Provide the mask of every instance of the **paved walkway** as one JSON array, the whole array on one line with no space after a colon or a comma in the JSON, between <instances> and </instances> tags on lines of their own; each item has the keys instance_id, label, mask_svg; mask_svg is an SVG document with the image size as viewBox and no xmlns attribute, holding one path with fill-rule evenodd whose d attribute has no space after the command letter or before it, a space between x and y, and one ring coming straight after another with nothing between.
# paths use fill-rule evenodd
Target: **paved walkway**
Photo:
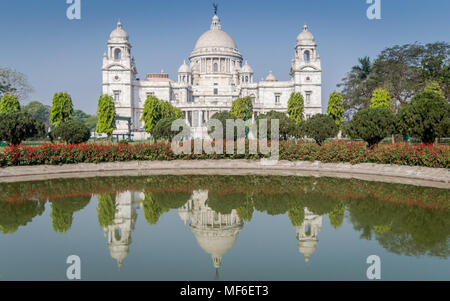
<instances>
[{"instance_id":1,"label":"paved walkway","mask_svg":"<svg viewBox=\"0 0 450 301\"><path fill-rule=\"evenodd\" d=\"M354 165L347 163L294 162L287 161L251 160L178 160L176 161L142 161L88 164L88 163L57 166L52 165L32 166L25 166L0 168L0 182L13 182L34 181L50 179L90 177L156 175L160 174L183 175L189 174L202 175L250 175L309 176L326 177L355 178L363 180L398 183L450 189L450 170L439 168L417 167L374 164L367 163Z\"/></svg>"}]
</instances>

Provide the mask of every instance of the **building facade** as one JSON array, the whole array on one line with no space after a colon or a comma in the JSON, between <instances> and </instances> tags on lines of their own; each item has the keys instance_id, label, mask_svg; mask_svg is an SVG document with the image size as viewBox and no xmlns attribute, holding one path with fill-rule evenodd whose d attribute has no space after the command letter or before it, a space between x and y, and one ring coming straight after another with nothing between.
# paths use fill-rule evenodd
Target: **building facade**
<instances>
[{"instance_id":1,"label":"building facade","mask_svg":"<svg viewBox=\"0 0 450 301\"><path fill-rule=\"evenodd\" d=\"M164 71L149 74L143 79L137 78L136 64L131 52L132 46L120 21L112 32L107 45L108 49L103 58L103 67L102 92L114 97L117 115L124 118L117 121L117 133L129 132L129 125L125 118L131 118L131 131L139 131L144 127L141 118L145 101L150 95L170 102L183 111L187 123L194 129L201 129L216 112L229 111L234 100L243 97L251 97L255 115L266 113L272 110L286 112L290 93L302 93L305 101L305 117L308 118L315 114L322 113L321 93L322 89L322 75L321 62L314 37L306 25L298 36L289 74L291 79L287 81L278 81L271 71L265 79L258 82L254 81L254 73L248 62L244 60L233 39L223 30L218 16L214 15L209 30L201 35L189 57L189 64L185 61L178 70L177 81L172 80Z\"/></svg>"}]
</instances>

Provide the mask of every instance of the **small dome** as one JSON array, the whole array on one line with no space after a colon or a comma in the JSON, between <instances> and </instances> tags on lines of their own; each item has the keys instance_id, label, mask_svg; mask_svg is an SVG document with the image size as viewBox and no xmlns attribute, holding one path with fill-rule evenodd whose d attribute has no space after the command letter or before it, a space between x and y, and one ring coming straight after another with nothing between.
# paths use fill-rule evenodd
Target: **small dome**
<instances>
[{"instance_id":1,"label":"small dome","mask_svg":"<svg viewBox=\"0 0 450 301\"><path fill-rule=\"evenodd\" d=\"M253 73L253 69L249 66L247 61L245 61L245 63L243 67L241 69L241 73Z\"/></svg>"},{"instance_id":2,"label":"small dome","mask_svg":"<svg viewBox=\"0 0 450 301\"><path fill-rule=\"evenodd\" d=\"M184 62L180 67L178 70L178 73L191 73L191 67L190 69L189 65L186 64L186 61L184 61Z\"/></svg>"},{"instance_id":3,"label":"small dome","mask_svg":"<svg viewBox=\"0 0 450 301\"><path fill-rule=\"evenodd\" d=\"M308 26L305 24L303 28L303 31L298 35L297 40L297 44L300 45L315 45L315 40L313 34L308 30Z\"/></svg>"},{"instance_id":4,"label":"small dome","mask_svg":"<svg viewBox=\"0 0 450 301\"><path fill-rule=\"evenodd\" d=\"M122 29L122 24L119 19L117 26L117 28L111 32L110 37L111 40L114 41L128 41L129 37L126 31Z\"/></svg>"},{"instance_id":5,"label":"small dome","mask_svg":"<svg viewBox=\"0 0 450 301\"><path fill-rule=\"evenodd\" d=\"M274 82L277 81L277 80L273 74L272 75L272 71L271 70L269 74L266 78L266 81L270 82Z\"/></svg>"}]
</instances>

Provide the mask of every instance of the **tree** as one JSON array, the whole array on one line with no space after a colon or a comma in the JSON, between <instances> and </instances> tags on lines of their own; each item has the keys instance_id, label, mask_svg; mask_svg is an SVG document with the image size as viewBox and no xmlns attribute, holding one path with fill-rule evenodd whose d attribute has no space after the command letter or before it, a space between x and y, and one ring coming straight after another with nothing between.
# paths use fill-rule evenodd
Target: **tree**
<instances>
[{"instance_id":1,"label":"tree","mask_svg":"<svg viewBox=\"0 0 450 301\"><path fill-rule=\"evenodd\" d=\"M288 101L288 106L287 113L290 119L291 119L295 122L297 126L303 121L304 117L304 101L303 97L301 93L292 93Z\"/></svg>"},{"instance_id":2,"label":"tree","mask_svg":"<svg viewBox=\"0 0 450 301\"><path fill-rule=\"evenodd\" d=\"M253 115L253 106L251 98L248 96L243 98L239 98L233 101L230 114L237 119L240 119L246 121L246 115L249 120Z\"/></svg>"},{"instance_id":3,"label":"tree","mask_svg":"<svg viewBox=\"0 0 450 301\"><path fill-rule=\"evenodd\" d=\"M60 139L65 142L69 144L78 144L86 142L90 139L91 134L89 129L84 124L71 120L68 121L61 124L50 133L52 139Z\"/></svg>"},{"instance_id":4,"label":"tree","mask_svg":"<svg viewBox=\"0 0 450 301\"><path fill-rule=\"evenodd\" d=\"M343 98L342 94L339 93L334 91L332 94L330 94L327 111L328 116L330 116L334 121L337 127L340 128L343 121L344 115L344 111L345 113L343 102Z\"/></svg>"},{"instance_id":5,"label":"tree","mask_svg":"<svg viewBox=\"0 0 450 301\"><path fill-rule=\"evenodd\" d=\"M16 95L20 99L26 98L29 93L33 90L28 81L25 75L14 70L8 68L4 68L0 67L0 97L4 94L12 94Z\"/></svg>"},{"instance_id":6,"label":"tree","mask_svg":"<svg viewBox=\"0 0 450 301\"><path fill-rule=\"evenodd\" d=\"M368 147L373 148L386 137L394 133L395 129L395 117L393 113L390 109L383 107L379 107L375 108L371 108L362 110L356 113L353 118L349 123L346 129L346 133L353 139L362 139L368 143Z\"/></svg>"},{"instance_id":7,"label":"tree","mask_svg":"<svg viewBox=\"0 0 450 301\"><path fill-rule=\"evenodd\" d=\"M385 89L379 88L374 90L371 100L371 108L384 107L390 109L392 108L392 104L391 99L389 92Z\"/></svg>"},{"instance_id":8,"label":"tree","mask_svg":"<svg viewBox=\"0 0 450 301\"><path fill-rule=\"evenodd\" d=\"M398 117L398 128L402 134L420 138L423 143L433 143L437 137L441 137L448 136L450 131L450 105L440 93L431 90L431 86L428 89L414 96L410 103L401 108Z\"/></svg>"},{"instance_id":9,"label":"tree","mask_svg":"<svg viewBox=\"0 0 450 301\"><path fill-rule=\"evenodd\" d=\"M421 92L428 81L434 81L438 82L444 92L445 97L449 99L449 89L450 69L449 65L450 49L450 45L445 42L438 42L424 45L415 43L415 44L398 45L384 49L372 64L368 58L364 59L360 59L361 66L355 66L352 69L338 86L343 88L344 106L347 111L346 116L350 117L354 112L364 108L368 108L370 104L370 100L373 90L378 87L383 87L388 90L392 100L394 111L406 104L414 95Z\"/></svg>"},{"instance_id":10,"label":"tree","mask_svg":"<svg viewBox=\"0 0 450 301\"><path fill-rule=\"evenodd\" d=\"M68 197L60 199L55 200L51 200L51 205L52 211L50 215L52 219L53 229L58 233L65 233L70 230L73 220L73 214L85 208L90 202L91 196L80 196Z\"/></svg>"},{"instance_id":11,"label":"tree","mask_svg":"<svg viewBox=\"0 0 450 301\"><path fill-rule=\"evenodd\" d=\"M50 118L51 124L57 127L63 123L71 120L73 112L73 107L72 100L69 94L65 92L55 93L53 99L51 110L50 109L51 114Z\"/></svg>"},{"instance_id":12,"label":"tree","mask_svg":"<svg viewBox=\"0 0 450 301\"><path fill-rule=\"evenodd\" d=\"M116 127L115 121L116 115L114 101L113 97L108 95L101 95L98 102L97 114L98 122L95 130L99 133L103 133L107 134L109 140L111 139L113 131Z\"/></svg>"},{"instance_id":13,"label":"tree","mask_svg":"<svg viewBox=\"0 0 450 301\"><path fill-rule=\"evenodd\" d=\"M37 120L42 122L45 126L47 129L50 125L50 120L49 122L50 116L50 107L43 104L37 101L33 101L22 107L22 110L28 113L34 118Z\"/></svg>"},{"instance_id":14,"label":"tree","mask_svg":"<svg viewBox=\"0 0 450 301\"><path fill-rule=\"evenodd\" d=\"M3 140L7 142L11 145L15 145L20 144L24 139L31 138L38 134L39 127L35 119L31 117L31 115L25 112L16 112L12 113L6 113L0 114L0 140Z\"/></svg>"},{"instance_id":15,"label":"tree","mask_svg":"<svg viewBox=\"0 0 450 301\"><path fill-rule=\"evenodd\" d=\"M301 206L294 206L293 208L289 209L288 214L288 216L291 222L294 227L300 226L303 224L305 216L305 208Z\"/></svg>"},{"instance_id":16,"label":"tree","mask_svg":"<svg viewBox=\"0 0 450 301\"><path fill-rule=\"evenodd\" d=\"M165 213L169 211L169 209L164 208L159 205L153 198L151 193L144 193L145 197L146 198L142 201L143 205L143 209L145 218L150 225L156 225L158 222L160 217Z\"/></svg>"},{"instance_id":17,"label":"tree","mask_svg":"<svg viewBox=\"0 0 450 301\"><path fill-rule=\"evenodd\" d=\"M115 195L113 194L102 194L98 195L98 205L97 207L98 219L100 226L104 228L109 226L113 224L115 216L116 208L115 199Z\"/></svg>"},{"instance_id":18,"label":"tree","mask_svg":"<svg viewBox=\"0 0 450 301\"><path fill-rule=\"evenodd\" d=\"M154 96L150 95L146 100L144 104L144 108L142 117L142 121L144 121L144 127L145 131L151 133L153 129L160 120L166 118L170 118L172 117L176 119L181 119L184 117L183 113L180 109L176 108L166 101L160 100Z\"/></svg>"},{"instance_id":19,"label":"tree","mask_svg":"<svg viewBox=\"0 0 450 301\"><path fill-rule=\"evenodd\" d=\"M219 112L214 114L211 118L211 120L217 120L221 122L223 131L222 136L223 139L227 139L226 132L227 134L227 120L231 120L235 121L237 119L230 112L222 111L224 112ZM234 129L234 140L245 137L245 131L244 133L240 132L238 132L236 126ZM216 130L216 129L213 125L210 130L209 129L208 134L213 134Z\"/></svg>"},{"instance_id":20,"label":"tree","mask_svg":"<svg viewBox=\"0 0 450 301\"><path fill-rule=\"evenodd\" d=\"M333 138L338 134L339 130L335 122L332 118L327 115L323 114L316 114L306 121L304 126L305 134L309 137L315 140L317 144L321 145L327 138Z\"/></svg>"},{"instance_id":21,"label":"tree","mask_svg":"<svg viewBox=\"0 0 450 301\"><path fill-rule=\"evenodd\" d=\"M328 213L328 218L329 216L330 224L336 229L343 225L345 212L345 207L343 203L339 202L333 210Z\"/></svg>"},{"instance_id":22,"label":"tree","mask_svg":"<svg viewBox=\"0 0 450 301\"><path fill-rule=\"evenodd\" d=\"M16 96L12 94L4 94L1 99L0 102L0 113L6 113L11 112L11 113L15 112L19 112L21 109L20 104Z\"/></svg>"},{"instance_id":23,"label":"tree","mask_svg":"<svg viewBox=\"0 0 450 301\"><path fill-rule=\"evenodd\" d=\"M179 134L181 130L176 131L172 131L171 128L173 123L176 119L172 117L173 118L165 118L160 120L153 129L151 133L152 135L156 140L165 139L169 141L172 141L175 136Z\"/></svg>"},{"instance_id":24,"label":"tree","mask_svg":"<svg viewBox=\"0 0 450 301\"><path fill-rule=\"evenodd\" d=\"M348 72L346 76L341 83L336 86L343 87L342 94L343 96L344 108L348 113L352 113L360 109L368 107L370 102L370 96L372 93L374 86L371 79L368 78L372 71L372 63L369 57L358 58L359 65L353 66L350 72Z\"/></svg>"},{"instance_id":25,"label":"tree","mask_svg":"<svg viewBox=\"0 0 450 301\"><path fill-rule=\"evenodd\" d=\"M266 114L262 114L258 115L257 119L257 123L258 131L260 130L260 121L266 119L267 121L267 139L271 139L272 136L271 131L272 124L272 120L279 120L279 137L276 138L284 140L288 139L290 136L297 137L301 137L300 130L301 127L296 125L294 121L288 117L285 113L273 111L271 111Z\"/></svg>"}]
</instances>

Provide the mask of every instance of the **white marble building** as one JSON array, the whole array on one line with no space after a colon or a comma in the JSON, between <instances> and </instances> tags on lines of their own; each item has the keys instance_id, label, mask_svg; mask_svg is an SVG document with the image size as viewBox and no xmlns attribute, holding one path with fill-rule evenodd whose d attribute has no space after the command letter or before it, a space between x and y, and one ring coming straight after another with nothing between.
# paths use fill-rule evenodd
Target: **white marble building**
<instances>
[{"instance_id":1,"label":"white marble building","mask_svg":"<svg viewBox=\"0 0 450 301\"><path fill-rule=\"evenodd\" d=\"M217 111L230 111L233 100L242 97L251 96L255 114L265 113L272 110L279 111L286 111L289 97L294 92L302 93L305 100L305 118L322 112L321 94L322 88L322 75L321 62L314 37L306 25L298 36L289 74L291 79L287 81L280 81L270 72L264 81L255 82L253 70L239 51L234 40L223 30L218 16L214 14L209 30L201 35L189 57L189 63L184 62L178 70L178 77L175 82L165 72L147 74L145 78L138 79L136 64L132 54L128 35L120 21L112 32L107 45L107 51L104 55L102 70L103 74L102 92L113 96L118 116L131 118L131 131L140 131L143 127L141 117L145 100L150 95L169 101L184 112L186 120L193 128L201 128ZM116 133L128 132L128 122L119 119Z\"/></svg>"}]
</instances>

